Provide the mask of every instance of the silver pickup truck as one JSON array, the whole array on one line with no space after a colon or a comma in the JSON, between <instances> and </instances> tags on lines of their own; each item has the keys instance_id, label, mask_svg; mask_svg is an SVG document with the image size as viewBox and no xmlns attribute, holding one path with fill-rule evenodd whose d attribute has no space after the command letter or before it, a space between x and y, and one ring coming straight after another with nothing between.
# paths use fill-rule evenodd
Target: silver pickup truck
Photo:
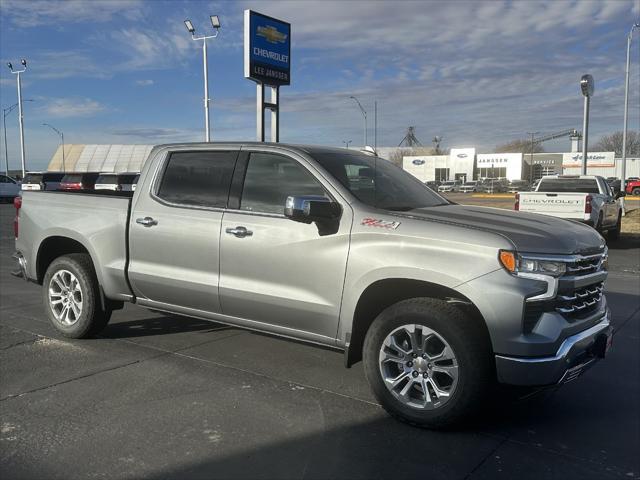
<instances>
[{"instance_id":1,"label":"silver pickup truck","mask_svg":"<svg viewBox=\"0 0 640 480\"><path fill-rule=\"evenodd\" d=\"M333 148L252 143L207 143L156 146L146 161L135 192L24 192L15 222L18 275L42 285L43 305L52 324L64 335L78 339L99 333L114 311L128 301L149 308L247 328L344 350L345 366L363 360L366 377L380 403L392 415L414 424L437 428L459 422L489 400L496 383L526 386L556 385L574 379L608 351L611 337L610 312L602 289L607 276L607 247L598 232L580 223L526 213L453 204L389 162L365 153Z\"/></svg>"}]
</instances>

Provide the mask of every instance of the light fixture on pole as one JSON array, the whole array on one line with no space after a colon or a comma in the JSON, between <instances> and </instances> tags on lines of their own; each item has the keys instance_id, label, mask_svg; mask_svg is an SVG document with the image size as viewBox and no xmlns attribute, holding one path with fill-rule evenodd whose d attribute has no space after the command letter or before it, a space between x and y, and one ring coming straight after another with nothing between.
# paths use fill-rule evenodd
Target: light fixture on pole
<instances>
[{"instance_id":1,"label":"light fixture on pole","mask_svg":"<svg viewBox=\"0 0 640 480\"><path fill-rule=\"evenodd\" d=\"M195 35L195 29L191 21L187 19L184 23L188 31L191 35L194 41L202 41L203 45L203 60L204 82L204 98L205 120L205 142L210 142L210 125L209 106L210 102L208 84L208 69L207 46L207 39L216 38L218 34L220 26L219 16L215 15L211 15L210 20L215 32L213 35L205 35L197 37Z\"/></svg>"},{"instance_id":2,"label":"light fixture on pole","mask_svg":"<svg viewBox=\"0 0 640 480\"><path fill-rule=\"evenodd\" d=\"M349 148L349 144L352 143L352 140L343 140L343 142L345 145L348 150Z\"/></svg>"},{"instance_id":3,"label":"light fixture on pole","mask_svg":"<svg viewBox=\"0 0 640 480\"><path fill-rule=\"evenodd\" d=\"M353 96L348 97L352 99L356 102L362 113L364 118L364 143L363 147L367 147L367 113L365 109L363 107L358 99L354 96Z\"/></svg>"},{"instance_id":4,"label":"light fixture on pole","mask_svg":"<svg viewBox=\"0 0 640 480\"><path fill-rule=\"evenodd\" d=\"M626 188L626 143L627 135L628 113L628 93L629 87L630 53L633 31L636 28L640 28L640 23L635 23L630 30L627 39L626 61L625 80L625 95L623 128L622 151L621 180L621 190L624 192Z\"/></svg>"},{"instance_id":5,"label":"light fixture on pole","mask_svg":"<svg viewBox=\"0 0 640 480\"><path fill-rule=\"evenodd\" d=\"M6 123L6 117L18 106L18 102L8 107L3 109L3 128L5 151L5 173L8 177L9 173L8 150L7 142ZM29 102L33 102L33 99L25 99L22 101Z\"/></svg>"},{"instance_id":6,"label":"light fixture on pole","mask_svg":"<svg viewBox=\"0 0 640 480\"><path fill-rule=\"evenodd\" d=\"M594 79L590 74L586 74L581 77L580 84L581 91L584 97L583 130L583 147L582 170L582 175L587 175L587 164L588 142L589 113L590 99L594 93Z\"/></svg>"},{"instance_id":7,"label":"light fixture on pole","mask_svg":"<svg viewBox=\"0 0 640 480\"><path fill-rule=\"evenodd\" d=\"M19 128L20 134L21 156L21 160L22 178L24 178L26 172L25 165L25 157L24 136L23 113L22 103L21 80L21 75L27 68L27 62L24 58L20 60L23 67L22 70L14 70L12 63L6 63L12 73L17 75L17 82L18 104Z\"/></svg>"},{"instance_id":8,"label":"light fixture on pole","mask_svg":"<svg viewBox=\"0 0 640 480\"><path fill-rule=\"evenodd\" d=\"M66 172L65 157L65 147L64 136L63 132L60 131L51 125L47 123L42 123L42 126L46 126L53 130L54 131L61 137L62 151L62 158L63 172Z\"/></svg>"}]
</instances>

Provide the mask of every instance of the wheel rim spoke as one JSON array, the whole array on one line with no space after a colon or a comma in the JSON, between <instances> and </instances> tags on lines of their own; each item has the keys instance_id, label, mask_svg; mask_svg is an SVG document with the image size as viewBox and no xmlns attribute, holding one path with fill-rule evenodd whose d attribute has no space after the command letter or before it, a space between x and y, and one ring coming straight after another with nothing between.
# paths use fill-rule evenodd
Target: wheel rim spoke
<instances>
[{"instance_id":1,"label":"wheel rim spoke","mask_svg":"<svg viewBox=\"0 0 640 480\"><path fill-rule=\"evenodd\" d=\"M81 286L76 276L71 272L67 270L59 270L53 276L50 281L48 290L50 307L55 319L63 326L70 326L74 324L79 320L82 313L83 303L83 295Z\"/></svg>"},{"instance_id":2,"label":"wheel rim spoke","mask_svg":"<svg viewBox=\"0 0 640 480\"><path fill-rule=\"evenodd\" d=\"M427 410L438 408L448 402L456 388L459 376L459 367L454 351L446 340L437 332L427 326L416 324L408 324L397 328L388 334L382 343L379 356L379 369L386 387L397 400L412 408Z\"/></svg>"}]
</instances>

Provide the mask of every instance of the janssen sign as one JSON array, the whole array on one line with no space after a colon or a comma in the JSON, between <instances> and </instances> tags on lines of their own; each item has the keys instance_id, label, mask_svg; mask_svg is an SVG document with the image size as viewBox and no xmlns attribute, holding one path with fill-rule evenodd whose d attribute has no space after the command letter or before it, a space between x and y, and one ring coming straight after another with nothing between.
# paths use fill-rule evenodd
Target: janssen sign
<instances>
[{"instance_id":1,"label":"janssen sign","mask_svg":"<svg viewBox=\"0 0 640 480\"><path fill-rule=\"evenodd\" d=\"M587 157L587 167L615 167L615 152L588 152ZM582 165L583 154L579 152L572 152L570 153L563 153L563 160L562 164L564 168L581 167Z\"/></svg>"},{"instance_id":2,"label":"janssen sign","mask_svg":"<svg viewBox=\"0 0 640 480\"><path fill-rule=\"evenodd\" d=\"M244 10L244 77L266 85L277 86L290 85L291 45L291 24L251 10Z\"/></svg>"}]
</instances>

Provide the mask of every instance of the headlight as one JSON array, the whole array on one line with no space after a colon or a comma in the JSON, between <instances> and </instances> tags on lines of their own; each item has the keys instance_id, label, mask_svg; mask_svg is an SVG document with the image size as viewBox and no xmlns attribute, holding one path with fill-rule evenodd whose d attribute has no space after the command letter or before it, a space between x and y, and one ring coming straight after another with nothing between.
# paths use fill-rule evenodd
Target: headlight
<instances>
[{"instance_id":1,"label":"headlight","mask_svg":"<svg viewBox=\"0 0 640 480\"><path fill-rule=\"evenodd\" d=\"M563 262L544 259L544 260L533 257L529 257L525 255L521 255L511 251L506 251L502 250L499 254L499 260L503 267L512 274L523 273L528 273L546 275L556 277L563 275L566 271L566 264Z\"/></svg>"}]
</instances>

